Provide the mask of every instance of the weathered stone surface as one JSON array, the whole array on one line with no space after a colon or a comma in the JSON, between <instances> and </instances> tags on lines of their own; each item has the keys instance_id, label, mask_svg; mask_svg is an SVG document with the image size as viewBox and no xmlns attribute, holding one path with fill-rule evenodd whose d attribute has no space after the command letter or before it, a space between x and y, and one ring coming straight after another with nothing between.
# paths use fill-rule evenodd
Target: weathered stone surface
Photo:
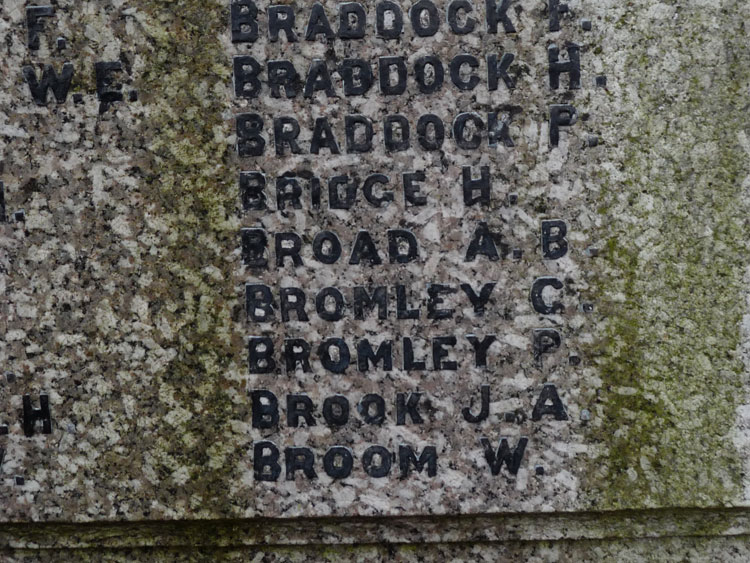
<instances>
[{"instance_id":1,"label":"weathered stone surface","mask_svg":"<svg viewBox=\"0 0 750 563\"><path fill-rule=\"evenodd\" d=\"M677 540L667 538L656 552L654 542L645 540L573 543L512 543L508 545L465 545L397 546L358 546L351 548L340 547L321 549L307 546L303 548L288 547L272 550L197 550L189 553L176 549L123 550L105 556L87 551L70 552L63 555L35 551L14 555L8 562L68 561L71 554L79 561L123 561L132 562L171 561L186 562L210 560L215 561L310 562L328 562L351 561L357 562L390 561L400 562L450 560L459 563L510 561L518 560L539 563L551 561L569 562L582 561L602 561L607 562L656 560L668 562L694 561L700 563L715 561L740 562L748 560L747 538L733 538L728 540L688 538Z\"/></svg>"},{"instance_id":2,"label":"weathered stone surface","mask_svg":"<svg viewBox=\"0 0 750 563\"><path fill-rule=\"evenodd\" d=\"M221 548L229 560L416 559L410 544L434 543L427 559L479 560L644 557L654 545L629 521L655 509L744 507L750 502L750 412L747 397L747 253L750 63L744 26L750 11L745 2L569 1L558 31L550 31L550 3L512 0L507 14L516 32L487 34L485 2L473 2L476 32L456 36L446 25L447 2L438 1L441 26L434 37L417 37L404 0L404 34L396 41L375 36L375 3L366 5L368 23L364 39L304 40L311 3L291 1L299 42L270 41L266 27L268 2L260 1L260 38L251 44L232 42L229 2L60 0L41 22L39 49L29 48L28 3L10 0L0 7L0 134L5 215L0 228L0 430L0 521L20 523L160 521L316 517L410 517L417 528L442 525L431 516L506 514L519 534L381 537L402 547L310 552L294 547L273 556L233 549L265 542L190 543L204 549ZM742 541L711 536L746 534L728 512L714 512L701 532L679 530L680 512L667 512L656 528L663 560L746 559ZM234 56L253 56L266 71L271 60L289 60L303 76L294 99L274 98L264 78L260 97L238 98ZM335 72L332 95L303 96L304 76L316 58L333 68L356 56L372 64L375 83L365 96L346 96ZM371 207L361 192L351 209L329 209L328 180L346 173L362 181L376 172L388 175L395 200L385 207ZM461 111L506 116L514 146L457 147L450 130ZM59 73L68 61L76 70L65 102L34 103L25 66L40 78L47 63ZM558 45L564 62L569 41L580 46L581 88L550 87L549 46ZM285 175L321 178L320 210L304 183L300 209L276 210L276 179ZM237 115L260 114L267 146L262 156L238 156ZM406 57L407 91L391 97L378 90L378 57ZM372 152L348 154L343 120L350 114L365 115L375 124ZM388 317L354 318L354 287L388 287ZM393 369L358 369L356 342L393 340ZM420 92L413 70L418 58L430 55L446 64L445 86L434 94ZM299 120L301 154L275 154L272 121L284 115ZM269 429L253 427L252 396L255 390L271 390L279 400L280 423ZM265 173L268 210L244 209L239 180L241 171ZM345 339L352 362L342 375L320 365L317 346L331 336ZM464 166L476 179L485 165L493 179L489 205L467 205L461 188ZM246 309L246 284L266 284L274 296L273 322L257 322ZM419 243L419 258L408 263L391 263L388 254L388 229L409 230ZM383 145L383 118L401 114L411 126L411 149L388 152ZM241 231L260 227L270 236L267 268L248 267ZM451 83L448 63L463 52L478 58L478 87L463 91ZM492 476L481 439L515 448L527 437L517 472L508 463ZM439 152L421 148L415 126L422 115L435 113L446 126L446 141ZM247 364L250 337L271 337L278 369L264 375ZM307 447L314 453L316 478L285 476L284 448ZM117 61L123 101L102 102L94 64ZM552 524L538 513L589 515L582 534L539 535L535 530ZM340 289L347 303L342 320L328 321L315 312L315 295L329 285ZM566 255L545 259L540 227L546 219L566 222ZM281 321L279 288L299 287L306 295L308 320ZM27 551L76 534L42 527L37 543L16 527L0 545ZM341 261L328 265L314 259L312 241L321 230L336 231L344 249ZM258 480L256 444L267 440L279 447L281 473L275 481ZM435 448L436 469L401 473L398 447ZM334 444L352 449L352 475L338 480L326 475L322 457ZM542 295L562 302L563 311L539 312L528 297L535 279L559 279L563 288ZM500 78L496 91L488 89L486 55L512 53L513 90ZM287 394L306 394L315 405L315 426L287 424ZM298 233L303 265L275 264L274 234ZM374 479L363 471L363 453L377 444L395 456L389 476ZM496 236L497 260L466 257L472 235L484 222ZM311 346L311 368L286 369L281 351L287 338L303 339ZM316 117L328 118L341 149L308 154ZM437 337L456 337L455 369L434 369L429 341ZM371 232L383 264L348 263L360 229ZM351 420L340 428L327 425L321 411L326 396L346 396ZM553 104L575 105L577 124L561 127L559 143L550 142L550 111ZM397 395L419 392L422 423L397 424ZM356 407L365 394L381 395L387 408L383 424L366 424ZM454 309L449 319L428 318L429 283L455 287L437 307ZM404 337L425 342L426 369L404 370ZM534 329L558 330L562 344L539 360L534 353ZM147 525L139 543L109 545L114 557L137 560L155 529ZM460 283L479 287L496 283L483 315L476 313ZM420 319L402 320L396 316L396 286L405 285L410 305L421 301ZM531 414L550 384L564 406L565 416ZM421 172L425 206L406 201L402 174ZM475 424L463 418L464 406L478 412L481 385L490 385L490 416ZM51 431L24 415L24 395L34 409L48 395ZM177 530L155 546L166 561L194 530ZM477 366L469 336L495 335L484 366ZM600 534L599 511L612 516L622 534ZM320 2L336 31L338 2ZM348 532L349 543L378 543L361 530ZM65 548L87 550L97 538L61 542ZM283 545L286 532L270 533L267 544ZM337 537L346 520L332 520L330 537ZM307 536L298 543L336 544ZM39 556L19 550L10 560ZM450 547L454 541L475 542L474 547Z\"/></svg>"}]
</instances>

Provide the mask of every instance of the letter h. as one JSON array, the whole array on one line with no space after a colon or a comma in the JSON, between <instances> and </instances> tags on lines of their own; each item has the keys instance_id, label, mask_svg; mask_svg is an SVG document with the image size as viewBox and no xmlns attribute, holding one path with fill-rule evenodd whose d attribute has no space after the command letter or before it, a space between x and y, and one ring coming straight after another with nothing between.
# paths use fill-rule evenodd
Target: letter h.
<instances>
[{"instance_id":1,"label":"letter h.","mask_svg":"<svg viewBox=\"0 0 750 563\"><path fill-rule=\"evenodd\" d=\"M567 43L565 47L568 53L568 61L559 61L560 48L554 44L549 46L548 50L549 72L550 85L551 89L556 90L559 88L560 74L565 73L569 73L569 89L581 89L580 47L576 44L572 43Z\"/></svg>"},{"instance_id":2,"label":"letter h.","mask_svg":"<svg viewBox=\"0 0 750 563\"><path fill-rule=\"evenodd\" d=\"M28 394L23 396L23 427L25 436L30 437L34 436L35 422L41 420L43 425L42 434L52 434L51 423L51 416L49 406L49 399L48 395L42 394L39 399L40 404L40 408L36 409L32 407L31 397Z\"/></svg>"}]
</instances>

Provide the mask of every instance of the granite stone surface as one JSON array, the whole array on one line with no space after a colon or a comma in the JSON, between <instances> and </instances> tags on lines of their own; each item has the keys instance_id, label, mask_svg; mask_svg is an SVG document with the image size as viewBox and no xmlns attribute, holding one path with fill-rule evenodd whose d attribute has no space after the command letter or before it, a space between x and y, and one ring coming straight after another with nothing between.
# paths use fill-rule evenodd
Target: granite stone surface
<instances>
[{"instance_id":1,"label":"granite stone surface","mask_svg":"<svg viewBox=\"0 0 750 563\"><path fill-rule=\"evenodd\" d=\"M723 540L700 540L689 538L678 541L668 539L660 542L630 540L610 542L539 544L518 543L507 545L481 545L471 546L431 545L427 547L410 545L389 547L363 546L351 549L287 548L270 551L242 550L197 550L190 553L177 549L129 550L105 554L88 551L79 551L60 555L37 552L18 553L7 560L11 563L17 563L69 561L72 554L77 561L106 562L174 561L183 562L206 561L251 561L255 563L294 562L330 562L349 561L367 563L375 561L422 562L448 560L458 563L512 561L526 561L531 563L592 561L615 562L625 561L704 562L720 561L734 563L748 560L747 538Z\"/></svg>"},{"instance_id":2,"label":"granite stone surface","mask_svg":"<svg viewBox=\"0 0 750 563\"><path fill-rule=\"evenodd\" d=\"M744 560L750 443L747 198L750 183L748 5L740 1L409 1L383 2L64 0L43 4L6 0L0 9L0 521L12 527L1 537L8 561L57 560L56 544L82 560L202 560L202 549L228 560L642 560L655 550L661 560ZM254 541L195 541L202 528L178 528L164 535L149 523L220 522L212 537L234 537L234 524L252 526ZM107 544L89 526L143 524L132 543ZM80 525L83 536L53 526Z\"/></svg>"}]
</instances>

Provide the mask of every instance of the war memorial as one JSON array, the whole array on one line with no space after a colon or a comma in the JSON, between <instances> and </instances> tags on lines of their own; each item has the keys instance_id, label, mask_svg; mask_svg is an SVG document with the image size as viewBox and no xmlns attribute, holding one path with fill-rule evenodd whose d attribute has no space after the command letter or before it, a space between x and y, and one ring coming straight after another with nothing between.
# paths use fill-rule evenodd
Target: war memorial
<instances>
[{"instance_id":1,"label":"war memorial","mask_svg":"<svg viewBox=\"0 0 750 563\"><path fill-rule=\"evenodd\" d=\"M750 4L737 0L381 0L354 2L286 0L3 0L0 14L0 561L467 561L750 561Z\"/></svg>"}]
</instances>

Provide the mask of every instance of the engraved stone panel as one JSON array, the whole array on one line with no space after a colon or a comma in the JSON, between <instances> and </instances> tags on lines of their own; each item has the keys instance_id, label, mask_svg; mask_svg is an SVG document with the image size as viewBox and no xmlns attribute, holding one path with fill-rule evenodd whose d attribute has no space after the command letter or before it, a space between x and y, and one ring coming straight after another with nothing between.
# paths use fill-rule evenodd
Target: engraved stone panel
<instances>
[{"instance_id":1,"label":"engraved stone panel","mask_svg":"<svg viewBox=\"0 0 750 563\"><path fill-rule=\"evenodd\" d=\"M395 532L320 532L296 543L342 537L348 542L479 541L468 526L443 531L434 516L468 515L490 528L493 514L517 518L520 539L548 540L571 535L547 513L743 506L748 503L746 399L748 59L743 26L749 8L738 2L703 3L489 0L337 2L60 0L45 6L11 0L0 6L0 150L0 521L54 522L337 517L393 517ZM577 539L598 537L597 518L588 516Z\"/></svg>"}]
</instances>

